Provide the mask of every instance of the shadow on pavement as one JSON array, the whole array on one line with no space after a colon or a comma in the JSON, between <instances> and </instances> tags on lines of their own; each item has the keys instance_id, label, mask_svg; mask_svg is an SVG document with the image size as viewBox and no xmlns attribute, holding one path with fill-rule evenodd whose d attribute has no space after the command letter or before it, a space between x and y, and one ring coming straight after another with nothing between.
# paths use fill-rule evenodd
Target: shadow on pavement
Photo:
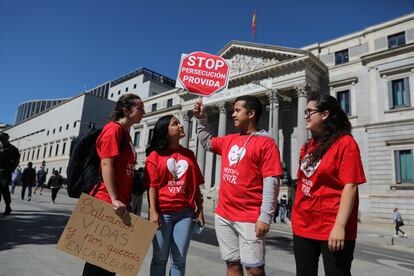
<instances>
[{"instance_id":1,"label":"shadow on pavement","mask_svg":"<svg viewBox=\"0 0 414 276\"><path fill-rule=\"evenodd\" d=\"M293 254L293 241L291 237L279 236L269 236L267 237L266 238L266 245L267 247L271 246L274 249L278 250L282 250L290 253Z\"/></svg>"},{"instance_id":2,"label":"shadow on pavement","mask_svg":"<svg viewBox=\"0 0 414 276\"><path fill-rule=\"evenodd\" d=\"M206 228L205 228L201 234L194 234L193 233L191 241L192 240L199 242L208 244L213 246L217 246L218 248L218 243L215 231L214 229Z\"/></svg>"},{"instance_id":3,"label":"shadow on pavement","mask_svg":"<svg viewBox=\"0 0 414 276\"><path fill-rule=\"evenodd\" d=\"M20 210L12 213L12 215L7 217L0 217L0 251L12 249L17 246L24 244L56 244L69 218L70 214L66 211L55 210L54 213L46 213L29 211L25 212Z\"/></svg>"}]
</instances>

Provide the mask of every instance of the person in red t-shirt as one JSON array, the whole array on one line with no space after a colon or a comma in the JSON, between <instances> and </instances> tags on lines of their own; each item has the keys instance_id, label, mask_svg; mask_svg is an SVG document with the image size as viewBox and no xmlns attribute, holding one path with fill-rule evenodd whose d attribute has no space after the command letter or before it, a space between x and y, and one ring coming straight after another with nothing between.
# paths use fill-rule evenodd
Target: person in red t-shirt
<instances>
[{"instance_id":1,"label":"person in red t-shirt","mask_svg":"<svg viewBox=\"0 0 414 276\"><path fill-rule=\"evenodd\" d=\"M212 137L207 127L207 120L204 106L200 100L196 102L193 113L199 120L199 125L197 131L200 142L204 148L222 156L221 180L219 191L219 201L215 213L215 228L222 257L227 262L227 275L243 275L242 263L245 267L249 275L264 275L265 243L265 236L269 229L275 210L279 188L279 178L283 173L278 150L275 141L263 130L259 131L257 125L263 109L258 98L253 96L242 96L237 98L234 107L233 117L234 125L241 132L221 137Z\"/></svg>"},{"instance_id":2,"label":"person in red t-shirt","mask_svg":"<svg viewBox=\"0 0 414 276\"><path fill-rule=\"evenodd\" d=\"M192 220L197 219L204 226L204 218L202 202L202 196L199 186L205 183L193 152L181 146L178 141L185 136L183 127L177 118L171 115L167 115L160 118L156 123L150 145L146 151L147 157L145 167L145 182L149 189L149 213L150 221L157 224L159 228L153 240L153 256L150 271L150 275L156 276L165 275L168 258L171 254L171 266L169 275L176 276L185 274L186 257L194 225Z\"/></svg>"},{"instance_id":3,"label":"person in red t-shirt","mask_svg":"<svg viewBox=\"0 0 414 276\"><path fill-rule=\"evenodd\" d=\"M309 275L317 275L319 257L322 252L326 275L351 275L351 267L357 230L358 198L358 185L366 182L358 146L351 134L351 125L346 114L334 97L328 95L310 94L305 112L306 129L312 131L312 137L301 149L297 176L298 182L292 216L292 226L294 237L294 251L298 276Z\"/></svg>"},{"instance_id":4,"label":"person in red t-shirt","mask_svg":"<svg viewBox=\"0 0 414 276\"><path fill-rule=\"evenodd\" d=\"M95 197L111 204L116 214L122 216L130 206L136 156L129 133L129 128L133 125L140 122L142 117L145 113L143 103L139 96L130 93L122 95L116 104L115 110L111 116L112 121L105 125L97 139L96 144L96 148L101 161L102 181L97 191L94 190L90 193L96 193ZM91 276L114 275L116 274L89 263L86 263L83 272L83 276Z\"/></svg>"}]
</instances>

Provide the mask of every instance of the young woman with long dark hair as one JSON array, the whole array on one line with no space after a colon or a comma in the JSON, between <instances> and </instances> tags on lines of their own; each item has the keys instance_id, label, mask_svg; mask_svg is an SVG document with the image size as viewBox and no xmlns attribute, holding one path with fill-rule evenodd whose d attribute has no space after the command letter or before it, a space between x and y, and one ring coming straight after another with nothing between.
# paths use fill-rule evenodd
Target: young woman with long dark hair
<instances>
[{"instance_id":1,"label":"young woman with long dark hair","mask_svg":"<svg viewBox=\"0 0 414 276\"><path fill-rule=\"evenodd\" d=\"M116 104L115 110L111 117L111 121L105 125L97 139L96 144L96 148L101 161L101 170L103 179L97 189L92 191L95 197L112 205L116 214L121 215L126 212L130 205L136 159L136 154L129 134L129 130L131 126L140 122L142 117L145 113L143 103L139 96L128 93L120 97ZM89 263L86 263L83 272L83 276L99 276L114 275L116 274Z\"/></svg>"},{"instance_id":2,"label":"young woman with long dark hair","mask_svg":"<svg viewBox=\"0 0 414 276\"><path fill-rule=\"evenodd\" d=\"M366 183L359 148L351 133L351 125L346 114L341 108L337 100L329 95L311 94L308 99L307 107L305 111L306 129L311 131L312 137L302 148L300 153L298 175L298 182L292 217L292 225L294 237L294 251L298 276L309 275L318 275L318 263L320 254L322 254L326 275L351 275L351 266L355 244L357 229L358 197L358 184Z\"/></svg>"},{"instance_id":3,"label":"young woman with long dark hair","mask_svg":"<svg viewBox=\"0 0 414 276\"><path fill-rule=\"evenodd\" d=\"M145 175L146 183L149 187L149 198L150 208L149 213L150 221L157 224L159 228L153 240L153 256L149 275L156 276L165 276L167 260L171 254L171 266L169 275L176 276L185 274L186 257L193 228L193 220L198 219L204 226L204 218L202 204L202 197L199 186L204 180L195 158L194 153L190 150L180 146L179 142L185 135L183 127L178 119L170 114L160 118L156 123L150 145L146 150L147 158L145 168Z\"/></svg>"}]
</instances>

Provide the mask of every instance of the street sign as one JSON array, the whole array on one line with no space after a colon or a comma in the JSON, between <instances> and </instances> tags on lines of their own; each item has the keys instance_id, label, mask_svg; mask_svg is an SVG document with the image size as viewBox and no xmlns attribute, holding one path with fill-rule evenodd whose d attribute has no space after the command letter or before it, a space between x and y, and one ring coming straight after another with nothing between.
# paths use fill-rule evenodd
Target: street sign
<instances>
[{"instance_id":1,"label":"street sign","mask_svg":"<svg viewBox=\"0 0 414 276\"><path fill-rule=\"evenodd\" d=\"M205 96L209 96L227 87L229 74L229 66L225 59L219 56L215 56L204 52L194 52L183 57L180 64L177 83L181 84L183 88L187 89L189 93Z\"/></svg>"}]
</instances>

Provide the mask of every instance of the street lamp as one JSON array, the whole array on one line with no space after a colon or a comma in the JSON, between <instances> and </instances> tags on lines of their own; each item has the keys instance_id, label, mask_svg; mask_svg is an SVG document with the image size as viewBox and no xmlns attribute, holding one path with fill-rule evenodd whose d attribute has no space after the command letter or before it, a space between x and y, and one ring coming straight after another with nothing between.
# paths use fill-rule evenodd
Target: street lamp
<instances>
[{"instance_id":1,"label":"street lamp","mask_svg":"<svg viewBox=\"0 0 414 276\"><path fill-rule=\"evenodd\" d=\"M269 94L270 102L270 121L269 128L271 137L273 137L277 145L279 145L279 129L278 125L279 109L278 91L274 89L268 87L261 84L259 80L255 80L251 82L251 83L264 88L270 92Z\"/></svg>"}]
</instances>

